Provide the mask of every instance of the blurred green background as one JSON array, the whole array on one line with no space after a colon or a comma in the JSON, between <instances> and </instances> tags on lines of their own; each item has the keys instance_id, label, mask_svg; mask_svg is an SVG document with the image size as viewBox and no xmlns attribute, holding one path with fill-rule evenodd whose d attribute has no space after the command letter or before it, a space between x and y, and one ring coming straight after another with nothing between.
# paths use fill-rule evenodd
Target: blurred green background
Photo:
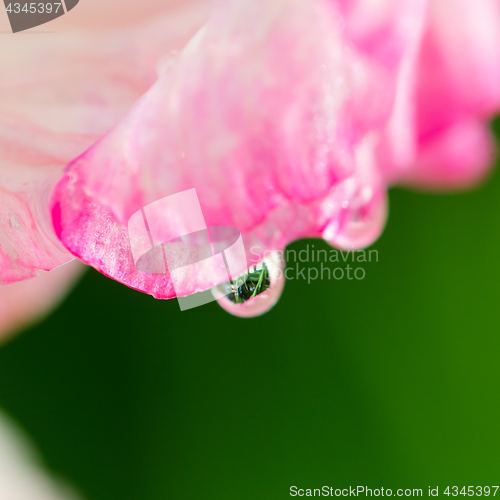
<instances>
[{"instance_id":1,"label":"blurred green background","mask_svg":"<svg viewBox=\"0 0 500 500\"><path fill-rule=\"evenodd\" d=\"M363 281L288 281L280 303L264 317L248 320L231 317L214 303L181 314L176 301L160 301L131 290L90 270L62 306L45 321L0 348L0 406L16 419L38 445L48 468L72 482L89 500L288 499L290 486L311 488L365 485L374 488L426 488L438 485L488 485L500 483L500 177L497 172L485 186L471 193L444 195L419 194L397 189L390 192L390 218L384 234L373 247L379 251L379 263L365 263L366 277ZM291 245L296 251L306 247L306 240ZM317 240L314 248L329 248Z\"/></svg>"}]
</instances>

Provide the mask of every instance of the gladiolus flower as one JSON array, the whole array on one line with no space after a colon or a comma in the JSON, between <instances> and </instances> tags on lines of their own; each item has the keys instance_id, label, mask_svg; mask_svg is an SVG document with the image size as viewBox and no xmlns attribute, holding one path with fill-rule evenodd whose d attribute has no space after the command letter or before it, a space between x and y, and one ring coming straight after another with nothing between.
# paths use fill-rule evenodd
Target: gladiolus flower
<instances>
[{"instance_id":1,"label":"gladiolus flower","mask_svg":"<svg viewBox=\"0 0 500 500\"><path fill-rule=\"evenodd\" d=\"M321 237L340 249L362 249L379 237L386 220L387 189L391 184L404 183L437 188L467 187L482 178L492 161L493 142L486 124L500 106L500 5L492 0L221 0L185 6L173 24L168 15L135 28L129 26L113 33L96 36L75 35L65 48L43 47L48 57L39 68L22 66L2 77L0 114L0 179L1 279L4 284L32 277L38 269L51 269L74 256L128 286L162 299L199 292L219 283L191 274L174 290L170 273L146 273L137 269L132 253L127 225L131 216L154 201L195 188L207 226L233 226L241 232L246 249L257 246L263 255L301 237ZM160 212L151 215L175 233L175 221L165 221ZM248 265L258 264L248 253Z\"/></svg>"}]
</instances>

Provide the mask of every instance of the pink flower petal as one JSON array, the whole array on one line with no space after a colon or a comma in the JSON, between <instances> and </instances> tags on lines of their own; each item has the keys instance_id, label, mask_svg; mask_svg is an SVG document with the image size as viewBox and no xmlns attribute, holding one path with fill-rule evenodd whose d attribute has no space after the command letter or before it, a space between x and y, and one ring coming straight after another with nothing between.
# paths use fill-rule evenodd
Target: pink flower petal
<instances>
[{"instance_id":1,"label":"pink flower petal","mask_svg":"<svg viewBox=\"0 0 500 500\"><path fill-rule=\"evenodd\" d=\"M35 277L37 270L48 270L72 259L72 255L63 247L54 234L48 209L48 201L52 190L61 175L64 163L86 144L85 137L54 132L48 132L28 122L5 117L1 117L0 123L0 285Z\"/></svg>"},{"instance_id":2,"label":"pink flower petal","mask_svg":"<svg viewBox=\"0 0 500 500\"><path fill-rule=\"evenodd\" d=\"M82 153L123 116L126 111L156 80L158 59L172 50L181 48L204 21L205 11L203 7L190 5L162 18L155 19L142 28L130 27L110 33L78 32L74 30L51 36L38 36L36 42L32 37L15 36L9 40L9 50L3 52L0 61L2 76L0 80L0 285L34 277L37 270L48 270L72 259L72 255L61 244L54 232L48 206L48 199L52 189L61 176L65 166ZM94 4L96 18L103 8ZM73 12L63 17L72 20Z\"/></svg>"},{"instance_id":3,"label":"pink flower petal","mask_svg":"<svg viewBox=\"0 0 500 500\"><path fill-rule=\"evenodd\" d=\"M500 3L496 0L432 0L427 30L424 36L419 63L417 103L417 113L419 136L421 140L469 116L488 118L500 108Z\"/></svg>"},{"instance_id":4,"label":"pink flower petal","mask_svg":"<svg viewBox=\"0 0 500 500\"><path fill-rule=\"evenodd\" d=\"M500 110L500 3L496 0L432 0L428 25L424 37L419 61L416 100L417 154L414 169L403 179L428 187L453 188L467 186L477 182L492 164L493 141L486 128L485 122Z\"/></svg>"},{"instance_id":5,"label":"pink flower petal","mask_svg":"<svg viewBox=\"0 0 500 500\"><path fill-rule=\"evenodd\" d=\"M344 20L336 2L319 0L243 0L220 2L209 23L200 31L174 62L166 66L159 80L116 127L70 166L52 197L54 223L59 237L73 253L108 276L162 299L175 296L169 275L142 273L135 268L126 227L131 215L152 202L188 189L196 189L207 225L230 225L242 231L250 263L255 263L249 251L252 246L264 251L280 249L300 236L322 236L344 249L368 245L379 235L385 221L385 188L374 157L377 132L384 128L393 108L399 73L407 48L420 33L410 22L411 14L423 16L424 1L397 2L397 15L382 17L379 28L372 30L377 49L371 55L365 28L343 30ZM181 293L188 294L198 290L201 283L189 279Z\"/></svg>"},{"instance_id":6,"label":"pink flower petal","mask_svg":"<svg viewBox=\"0 0 500 500\"><path fill-rule=\"evenodd\" d=\"M421 147L415 168L410 171L404 181L421 187L447 189L453 189L472 186L484 178L485 174L489 171L493 162L494 153L496 149L494 140L487 126L479 121L467 121L463 120L445 129L441 134L437 134L427 140Z\"/></svg>"}]
</instances>

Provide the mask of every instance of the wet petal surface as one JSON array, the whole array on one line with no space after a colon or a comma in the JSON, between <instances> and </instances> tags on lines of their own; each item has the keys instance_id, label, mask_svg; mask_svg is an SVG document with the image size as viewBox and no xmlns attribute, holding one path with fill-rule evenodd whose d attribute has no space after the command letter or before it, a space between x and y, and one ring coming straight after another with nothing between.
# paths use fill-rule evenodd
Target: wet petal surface
<instances>
[{"instance_id":1,"label":"wet petal surface","mask_svg":"<svg viewBox=\"0 0 500 500\"><path fill-rule=\"evenodd\" d=\"M343 249L364 246L377 239L385 222L385 189L373 155L366 145L374 142L391 114L399 72L407 44L418 35L418 30L391 29L388 17L376 36L381 48L384 40L394 48L389 55L380 50L372 57L344 34L344 15L337 2L270 1L219 2L207 25L197 34L175 60L166 66L158 82L143 96L117 127L72 164L56 189L52 200L54 221L60 239L76 255L108 276L159 298L175 297L170 276L142 273L135 266L126 229L127 220L145 205L192 188L197 192L207 225L229 225L242 232L250 265L256 262L248 251L253 246L261 251L280 249L298 237L323 236ZM404 2L411 10L399 9L391 23L405 25L416 4L422 14L424 2ZM186 281L182 295L198 290L199 283Z\"/></svg>"}]
</instances>

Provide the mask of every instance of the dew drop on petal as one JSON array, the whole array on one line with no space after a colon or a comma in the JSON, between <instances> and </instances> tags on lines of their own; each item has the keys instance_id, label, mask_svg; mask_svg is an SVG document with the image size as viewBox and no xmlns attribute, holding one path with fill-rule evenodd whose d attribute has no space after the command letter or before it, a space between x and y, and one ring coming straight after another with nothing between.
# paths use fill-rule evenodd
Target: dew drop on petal
<instances>
[{"instance_id":1,"label":"dew drop on petal","mask_svg":"<svg viewBox=\"0 0 500 500\"><path fill-rule=\"evenodd\" d=\"M345 200L341 205L344 210L341 216L335 217L325 227L322 235L325 240L334 247L346 250L360 249L370 245L380 236L387 218L387 198L385 189L373 190L370 186L359 190L359 192L346 204Z\"/></svg>"},{"instance_id":2,"label":"dew drop on petal","mask_svg":"<svg viewBox=\"0 0 500 500\"><path fill-rule=\"evenodd\" d=\"M9 222L11 227L13 228L17 228L19 227L19 223L15 214L11 214L9 218Z\"/></svg>"},{"instance_id":3,"label":"dew drop on petal","mask_svg":"<svg viewBox=\"0 0 500 500\"><path fill-rule=\"evenodd\" d=\"M212 293L221 307L231 314L240 317L254 317L259 316L269 311L278 301L283 291L285 280L283 272L284 263L280 258L280 252L274 252L263 260L264 267L261 263L251 267L243 276L243 280L236 279L236 285L241 285L252 273L260 275L267 269L269 278L265 290L249 298L243 298L241 303L236 303L232 297L232 301L226 291L231 284L226 283L212 289Z\"/></svg>"}]
</instances>

